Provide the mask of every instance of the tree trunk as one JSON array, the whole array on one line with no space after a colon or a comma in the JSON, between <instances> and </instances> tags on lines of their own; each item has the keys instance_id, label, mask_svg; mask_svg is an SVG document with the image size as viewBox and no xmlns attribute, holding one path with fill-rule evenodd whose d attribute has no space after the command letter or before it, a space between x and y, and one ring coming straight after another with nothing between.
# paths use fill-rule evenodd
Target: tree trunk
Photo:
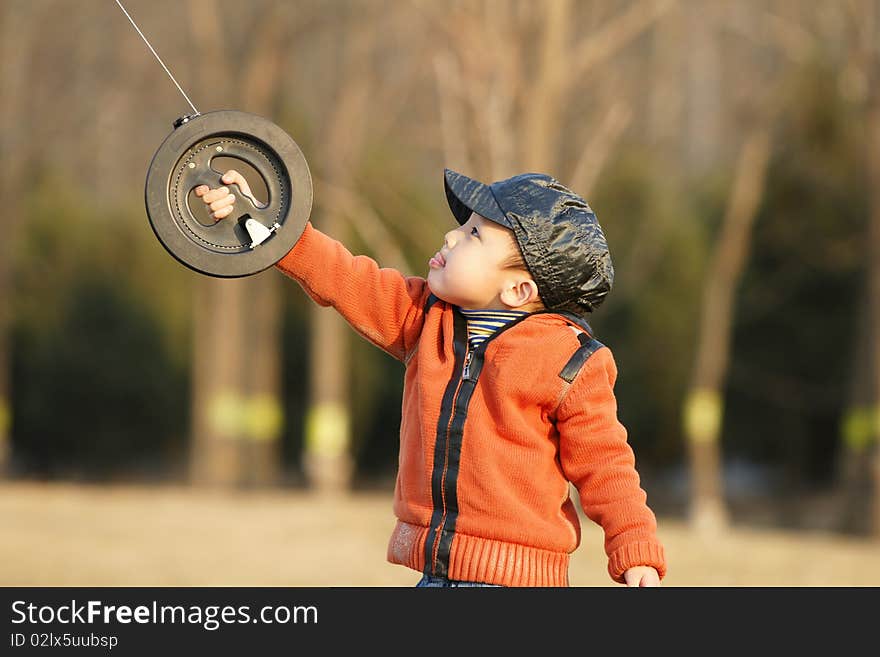
<instances>
[{"instance_id":1,"label":"tree trunk","mask_svg":"<svg viewBox=\"0 0 880 657\"><path fill-rule=\"evenodd\" d=\"M193 484L229 486L239 483L242 478L242 446L246 440L247 412L243 373L249 336L243 324L245 288L246 281L238 279L227 280L199 276L194 282L193 346L194 350L193 380L193 437L191 457L191 468Z\"/></svg>"},{"instance_id":2,"label":"tree trunk","mask_svg":"<svg viewBox=\"0 0 880 657\"><path fill-rule=\"evenodd\" d=\"M278 482L281 471L281 438L284 420L281 393L281 280L277 272L271 269L245 280L244 315L242 319L246 324L245 332L244 389L248 417L243 469L243 483L254 486L269 486ZM254 46L243 75L243 97L247 103L246 109L259 115L270 117L276 100L280 93L281 63L286 46L285 42L287 6L280 5L273 8L266 20L260 22L260 30L254 36Z\"/></svg>"},{"instance_id":3,"label":"tree trunk","mask_svg":"<svg viewBox=\"0 0 880 657\"><path fill-rule=\"evenodd\" d=\"M311 311L310 370L310 396L306 419L304 467L311 488L321 495L336 495L346 492L350 487L353 471L353 462L350 451L351 439L350 405L348 391L349 354L348 335L349 331L345 322L334 310L315 305ZM320 227L330 235L340 235L341 223L334 215L327 215L322 222Z\"/></svg>"},{"instance_id":4,"label":"tree trunk","mask_svg":"<svg viewBox=\"0 0 880 657\"><path fill-rule=\"evenodd\" d=\"M206 484L264 486L276 483L280 469L280 438L283 426L283 415L280 397L280 370L281 354L279 284L276 274L272 270L246 278L231 280L200 277L195 281L195 297L193 306L194 352L192 403L193 430L192 471L194 482ZM229 98L247 98L247 110L264 116L270 112L278 89L279 66L285 25L282 7L269 20L261 21L262 28L252 41L253 46L239 68L222 58L220 46L223 31L215 3L211 0L191 4L191 24L200 60L206 63L199 73L201 102L208 103L202 111L230 105ZM228 80L238 78L241 89L234 91Z\"/></svg>"},{"instance_id":5,"label":"tree trunk","mask_svg":"<svg viewBox=\"0 0 880 657\"><path fill-rule=\"evenodd\" d=\"M311 345L310 396L307 414L304 463L309 484L320 494L339 494L349 490L353 473L353 463L351 452L350 407L348 397L348 348L349 333L344 319L335 312L315 305L311 315ZM355 25L350 28L350 37L343 62L344 67L340 92L327 125L327 134L322 143L325 150L325 178L332 188L348 189L352 181L351 170L361 151L367 128L368 105L375 91L375 81L363 72L371 70L367 62L374 42L373 31ZM318 228L344 243L342 209L335 204L332 193L322 204Z\"/></svg>"},{"instance_id":6,"label":"tree trunk","mask_svg":"<svg viewBox=\"0 0 880 657\"><path fill-rule=\"evenodd\" d=\"M11 428L12 424L10 339L11 315L11 281L13 248L21 223L21 213L25 210L20 201L22 177L25 166L25 154L27 126L23 102L28 69L30 32L32 7L26 2L7 2L3 7L0 53L0 124L3 128L0 132L0 200L3 204L3 212L0 221L3 237L0 241L0 475L8 473L11 467Z\"/></svg>"},{"instance_id":7,"label":"tree trunk","mask_svg":"<svg viewBox=\"0 0 880 657\"><path fill-rule=\"evenodd\" d=\"M876 419L874 401L876 397L873 364L876 358L876 333L872 325L872 303L870 299L870 290L866 290L859 304L859 317L855 347L853 353L848 405L842 416L841 429L842 446L838 473L841 492L838 529L845 532L862 533L870 530L870 520L872 509L871 452L870 448L874 438Z\"/></svg>"},{"instance_id":8,"label":"tree trunk","mask_svg":"<svg viewBox=\"0 0 880 657\"><path fill-rule=\"evenodd\" d=\"M690 516L694 528L703 531L723 529L729 523L723 497L723 484L721 467L720 433L723 415L723 390L728 367L735 291L748 254L751 230L762 195L770 147L768 130L757 130L748 137L741 151L732 192L717 244L711 260L704 290L696 358L690 389L686 396L684 409L685 429L689 450L692 483Z\"/></svg>"},{"instance_id":9,"label":"tree trunk","mask_svg":"<svg viewBox=\"0 0 880 657\"><path fill-rule=\"evenodd\" d=\"M876 89L876 83L880 76L875 74L872 78L874 82L868 106L868 135L867 146L869 202L869 279L870 339L875 346L880 336L880 93ZM870 427L872 440L870 449L874 452L871 461L873 476L873 502L870 517L870 531L874 537L880 539L880 349L875 348L871 363L872 369L873 399ZM880 70L880 56L875 55L874 72Z\"/></svg>"},{"instance_id":10,"label":"tree trunk","mask_svg":"<svg viewBox=\"0 0 880 657\"><path fill-rule=\"evenodd\" d=\"M191 473L193 484L231 486L239 482L241 465L241 445L244 439L244 398L242 365L244 354L242 318L243 312L244 281L219 279L193 275L193 348ZM204 64L199 70L193 102L204 112L210 107L224 106L231 88L228 76L218 65L221 60L220 37L223 33L217 4L212 0L200 0L190 5L190 20L196 58Z\"/></svg>"}]
</instances>

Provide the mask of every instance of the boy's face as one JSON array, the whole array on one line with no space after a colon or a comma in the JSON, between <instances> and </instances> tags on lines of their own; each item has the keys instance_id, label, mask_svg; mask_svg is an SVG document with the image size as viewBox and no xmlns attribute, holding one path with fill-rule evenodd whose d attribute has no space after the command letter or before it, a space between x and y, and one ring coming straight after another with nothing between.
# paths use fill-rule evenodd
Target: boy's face
<instances>
[{"instance_id":1,"label":"boy's face","mask_svg":"<svg viewBox=\"0 0 880 657\"><path fill-rule=\"evenodd\" d=\"M443 247L429 260L428 287L438 298L465 309L502 309L521 306L521 286L525 279L535 285L526 272L504 267L505 263L518 251L511 231L473 212L466 223L446 233Z\"/></svg>"}]
</instances>

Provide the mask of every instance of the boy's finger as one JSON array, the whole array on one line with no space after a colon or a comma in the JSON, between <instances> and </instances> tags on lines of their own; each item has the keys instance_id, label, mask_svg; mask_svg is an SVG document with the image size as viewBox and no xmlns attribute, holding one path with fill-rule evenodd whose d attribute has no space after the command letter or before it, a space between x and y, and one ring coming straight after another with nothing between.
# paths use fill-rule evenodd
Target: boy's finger
<instances>
[{"instance_id":1,"label":"boy's finger","mask_svg":"<svg viewBox=\"0 0 880 657\"><path fill-rule=\"evenodd\" d=\"M212 215L215 219L215 221L219 221L227 216L232 212L234 208L232 205L229 205L213 213Z\"/></svg>"},{"instance_id":2,"label":"boy's finger","mask_svg":"<svg viewBox=\"0 0 880 657\"><path fill-rule=\"evenodd\" d=\"M649 571L642 577L639 586L642 587L659 587L660 585L659 577L656 572Z\"/></svg>"},{"instance_id":3,"label":"boy's finger","mask_svg":"<svg viewBox=\"0 0 880 657\"><path fill-rule=\"evenodd\" d=\"M232 205L235 200L235 196L229 193L228 195L210 204L211 210L215 212Z\"/></svg>"},{"instance_id":4,"label":"boy's finger","mask_svg":"<svg viewBox=\"0 0 880 657\"><path fill-rule=\"evenodd\" d=\"M229 169L222 177L221 180L227 184L236 184L240 188L242 192L248 196L252 196L248 183L242 174L233 169Z\"/></svg>"},{"instance_id":5,"label":"boy's finger","mask_svg":"<svg viewBox=\"0 0 880 657\"><path fill-rule=\"evenodd\" d=\"M643 574L640 570L634 568L626 571L624 575L625 583L627 587L639 587Z\"/></svg>"},{"instance_id":6,"label":"boy's finger","mask_svg":"<svg viewBox=\"0 0 880 657\"><path fill-rule=\"evenodd\" d=\"M216 201L229 195L229 191L227 187L221 187L216 189L212 189L203 195L203 200L206 204L210 204Z\"/></svg>"},{"instance_id":7,"label":"boy's finger","mask_svg":"<svg viewBox=\"0 0 880 657\"><path fill-rule=\"evenodd\" d=\"M194 191L197 196L200 197L202 196L209 191L210 188L206 185L201 185L197 187L196 187Z\"/></svg>"}]
</instances>

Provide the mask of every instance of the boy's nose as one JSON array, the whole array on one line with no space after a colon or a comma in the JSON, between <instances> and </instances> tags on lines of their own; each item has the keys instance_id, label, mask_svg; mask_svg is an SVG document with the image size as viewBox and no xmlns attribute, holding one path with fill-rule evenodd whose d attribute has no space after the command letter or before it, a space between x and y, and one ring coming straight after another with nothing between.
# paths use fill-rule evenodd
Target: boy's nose
<instances>
[{"instance_id":1,"label":"boy's nose","mask_svg":"<svg viewBox=\"0 0 880 657\"><path fill-rule=\"evenodd\" d=\"M445 244L448 248L452 248L456 241L456 237L458 232L457 229L452 229L445 234L444 239Z\"/></svg>"}]
</instances>

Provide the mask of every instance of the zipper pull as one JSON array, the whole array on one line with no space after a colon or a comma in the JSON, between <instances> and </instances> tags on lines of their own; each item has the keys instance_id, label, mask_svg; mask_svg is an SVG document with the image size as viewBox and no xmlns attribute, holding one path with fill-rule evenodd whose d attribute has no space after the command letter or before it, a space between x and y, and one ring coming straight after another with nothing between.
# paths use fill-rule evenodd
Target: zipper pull
<instances>
[{"instance_id":1,"label":"zipper pull","mask_svg":"<svg viewBox=\"0 0 880 657\"><path fill-rule=\"evenodd\" d=\"M462 377L466 380L470 380L470 367L474 352L473 351L469 351L466 356L465 362L464 363Z\"/></svg>"}]
</instances>

